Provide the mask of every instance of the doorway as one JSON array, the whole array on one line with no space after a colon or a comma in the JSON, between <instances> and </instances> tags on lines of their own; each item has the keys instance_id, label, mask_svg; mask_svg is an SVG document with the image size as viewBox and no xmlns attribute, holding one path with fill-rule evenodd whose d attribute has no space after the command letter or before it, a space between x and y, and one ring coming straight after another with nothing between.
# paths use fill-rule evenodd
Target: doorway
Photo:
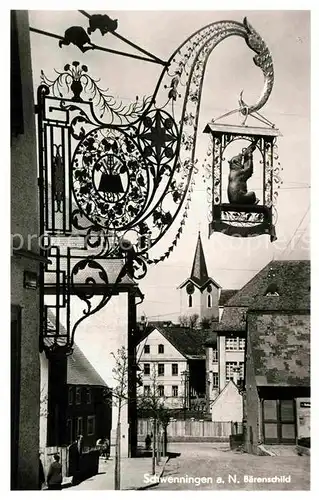
<instances>
[{"instance_id":1,"label":"doorway","mask_svg":"<svg viewBox=\"0 0 319 500\"><path fill-rule=\"evenodd\" d=\"M265 399L262 404L263 424L263 432L265 444L288 444L295 443L296 437L296 418L295 403L293 399Z\"/></svg>"}]
</instances>

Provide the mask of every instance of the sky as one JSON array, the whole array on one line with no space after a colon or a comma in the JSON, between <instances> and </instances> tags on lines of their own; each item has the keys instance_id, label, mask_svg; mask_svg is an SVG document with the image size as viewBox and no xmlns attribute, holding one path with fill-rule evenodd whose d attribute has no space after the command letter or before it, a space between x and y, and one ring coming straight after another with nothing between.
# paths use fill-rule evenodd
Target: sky
<instances>
[{"instance_id":1,"label":"sky","mask_svg":"<svg viewBox=\"0 0 319 500\"><path fill-rule=\"evenodd\" d=\"M119 22L117 32L163 59L167 59L186 38L208 23L228 19L241 22L245 16L263 38L272 53L275 73L274 87L268 102L260 112L276 126L282 134L277 143L283 183L279 193L276 231L278 240L272 244L266 235L255 238L237 239L214 232L208 240L208 205L205 185L202 179L202 167L195 177L196 182L188 218L178 245L167 260L149 268L147 276L140 282L141 291L145 294L145 300L139 308L139 314L145 314L150 319L177 319L181 312L178 287L190 274L198 233L200 229L209 275L224 288L240 288L272 259L308 259L310 255L309 231L310 219L310 15L308 11L256 11L252 10L220 11L95 11L89 13L107 13ZM75 46L59 48L56 39L31 33L32 66L35 89L40 83L40 70L52 79L55 69L62 70L65 64L77 60L87 65L92 76L101 79L100 85L125 102L134 101L136 95L152 95L162 67L152 64L98 51L89 51L83 55ZM213 51L207 66L200 115L196 155L200 167L204 161L210 138L202 132L207 123L236 107L240 92L244 89L244 99L249 103L256 102L263 85L262 73L253 63L253 53L241 38L231 37L223 42ZM34 10L29 12L30 26L60 35L69 27L75 25L87 27L87 19L77 11L44 11ZM131 50L116 37L103 37L93 34L92 39L96 44L120 50ZM157 257L167 250L176 234L171 230L152 251L151 256ZM234 124L239 124L238 119L234 116Z\"/></svg>"}]
</instances>

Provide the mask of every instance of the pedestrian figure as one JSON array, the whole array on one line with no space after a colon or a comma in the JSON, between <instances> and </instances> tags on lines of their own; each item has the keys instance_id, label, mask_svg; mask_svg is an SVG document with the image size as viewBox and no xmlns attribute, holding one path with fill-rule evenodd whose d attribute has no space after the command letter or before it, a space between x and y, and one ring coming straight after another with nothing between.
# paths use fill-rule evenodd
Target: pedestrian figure
<instances>
[{"instance_id":1,"label":"pedestrian figure","mask_svg":"<svg viewBox=\"0 0 319 500\"><path fill-rule=\"evenodd\" d=\"M51 490L61 490L62 488L62 466L60 463L60 456L57 454L54 455L54 460L51 464L48 472L47 479L48 489Z\"/></svg>"},{"instance_id":2,"label":"pedestrian figure","mask_svg":"<svg viewBox=\"0 0 319 500\"><path fill-rule=\"evenodd\" d=\"M81 435L79 435L77 439L77 447L79 455L81 456L83 452L84 443L83 440L83 436Z\"/></svg>"},{"instance_id":3,"label":"pedestrian figure","mask_svg":"<svg viewBox=\"0 0 319 500\"><path fill-rule=\"evenodd\" d=\"M41 459L41 455L39 452L39 490L42 490L42 487L45 482L45 477L43 465Z\"/></svg>"},{"instance_id":4,"label":"pedestrian figure","mask_svg":"<svg viewBox=\"0 0 319 500\"><path fill-rule=\"evenodd\" d=\"M146 450L150 450L151 448L151 444L152 440L150 435L148 433L145 439L145 444Z\"/></svg>"},{"instance_id":5,"label":"pedestrian figure","mask_svg":"<svg viewBox=\"0 0 319 500\"><path fill-rule=\"evenodd\" d=\"M110 456L110 444L109 439L105 438L104 443L104 455L106 460L108 460Z\"/></svg>"}]
</instances>

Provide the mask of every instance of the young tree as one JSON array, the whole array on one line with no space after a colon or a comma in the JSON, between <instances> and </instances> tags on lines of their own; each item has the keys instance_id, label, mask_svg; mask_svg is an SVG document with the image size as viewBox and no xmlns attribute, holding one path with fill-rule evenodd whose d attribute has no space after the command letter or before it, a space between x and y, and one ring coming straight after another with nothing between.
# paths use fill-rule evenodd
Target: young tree
<instances>
[{"instance_id":1,"label":"young tree","mask_svg":"<svg viewBox=\"0 0 319 500\"><path fill-rule=\"evenodd\" d=\"M115 366L112 371L114 379L116 384L112 391L112 396L113 404L118 408L116 434L115 451L114 485L115 490L120 490L121 484L121 411L124 405L127 404L128 396L128 360L127 351L123 345L121 348L117 350L117 354L111 353L115 361Z\"/></svg>"},{"instance_id":2,"label":"young tree","mask_svg":"<svg viewBox=\"0 0 319 500\"><path fill-rule=\"evenodd\" d=\"M156 365L153 365L151 375L151 383L148 394L138 396L138 408L149 415L152 421L153 427L152 434L153 432L152 449L152 474L155 475L155 464L159 462L160 438L160 428L162 428L164 435L164 450L166 454L166 435L167 426L169 422L169 410L165 405L165 396L160 392L156 370Z\"/></svg>"},{"instance_id":3,"label":"young tree","mask_svg":"<svg viewBox=\"0 0 319 500\"><path fill-rule=\"evenodd\" d=\"M180 316L179 316L178 320L181 327L187 327L185 328L189 327L189 319L187 315L182 315Z\"/></svg>"},{"instance_id":4,"label":"young tree","mask_svg":"<svg viewBox=\"0 0 319 500\"><path fill-rule=\"evenodd\" d=\"M190 316L189 317L189 327L192 329L194 329L197 325L198 320L199 316L197 313L195 313Z\"/></svg>"}]
</instances>

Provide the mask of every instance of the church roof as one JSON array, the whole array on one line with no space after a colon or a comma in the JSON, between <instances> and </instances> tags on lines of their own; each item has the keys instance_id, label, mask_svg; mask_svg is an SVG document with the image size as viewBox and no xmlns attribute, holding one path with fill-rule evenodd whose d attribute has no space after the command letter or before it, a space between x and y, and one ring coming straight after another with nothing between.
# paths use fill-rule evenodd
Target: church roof
<instances>
[{"instance_id":1,"label":"church roof","mask_svg":"<svg viewBox=\"0 0 319 500\"><path fill-rule=\"evenodd\" d=\"M199 231L198 238L194 257L191 274L190 278L196 283L200 286L204 285L207 281L209 277L208 275L206 263L203 249L201 239L200 233Z\"/></svg>"},{"instance_id":2,"label":"church roof","mask_svg":"<svg viewBox=\"0 0 319 500\"><path fill-rule=\"evenodd\" d=\"M190 281L194 283L198 288L203 288L210 283L213 283L217 288L221 288L220 285L211 278L208 275L205 257L202 244L201 237L199 231L198 237L192 268L190 277L181 284L179 288L181 288Z\"/></svg>"}]
</instances>

